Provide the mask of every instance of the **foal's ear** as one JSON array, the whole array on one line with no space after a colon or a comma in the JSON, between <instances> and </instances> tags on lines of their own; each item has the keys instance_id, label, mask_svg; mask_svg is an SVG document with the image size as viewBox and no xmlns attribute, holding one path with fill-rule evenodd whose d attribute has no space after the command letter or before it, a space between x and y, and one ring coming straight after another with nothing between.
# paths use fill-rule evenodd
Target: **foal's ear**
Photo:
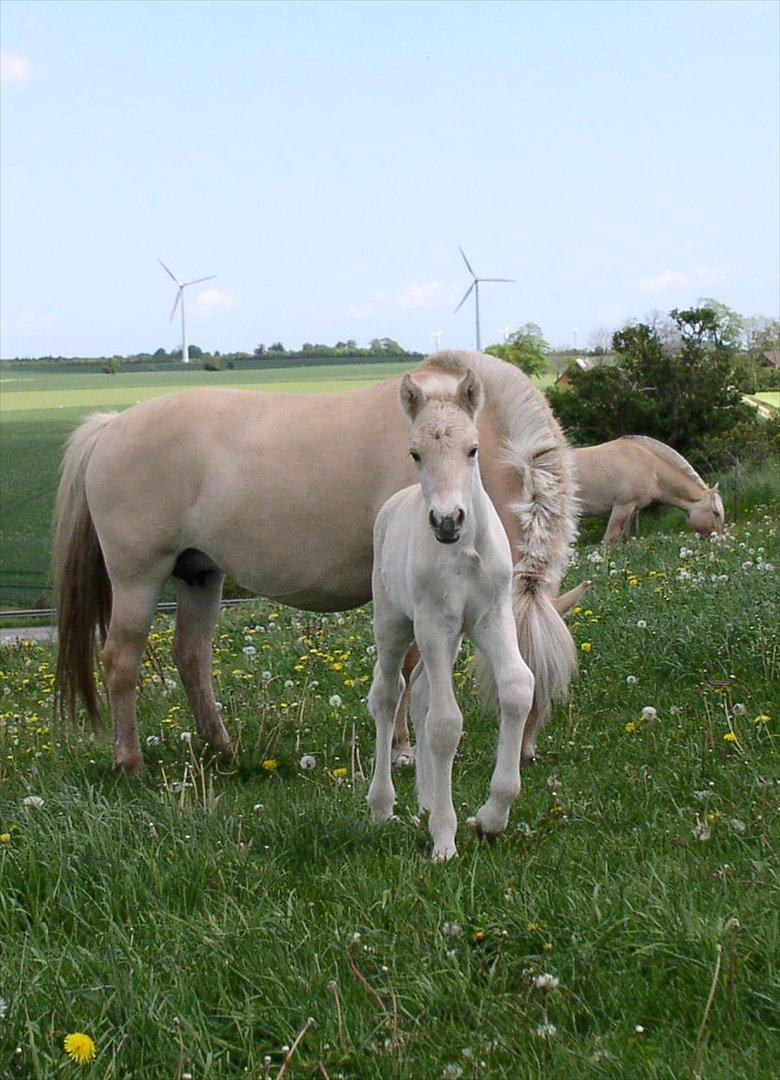
<instances>
[{"instance_id":1,"label":"foal's ear","mask_svg":"<svg viewBox=\"0 0 780 1080\"><path fill-rule=\"evenodd\" d=\"M481 407L483 397L482 386L473 370L469 368L458 385L455 397L456 402L470 417L475 418Z\"/></svg>"},{"instance_id":2,"label":"foal's ear","mask_svg":"<svg viewBox=\"0 0 780 1080\"><path fill-rule=\"evenodd\" d=\"M407 372L403 377L399 390L399 397L402 409L413 423L422 408L425 400L425 396L421 388L411 377Z\"/></svg>"}]
</instances>

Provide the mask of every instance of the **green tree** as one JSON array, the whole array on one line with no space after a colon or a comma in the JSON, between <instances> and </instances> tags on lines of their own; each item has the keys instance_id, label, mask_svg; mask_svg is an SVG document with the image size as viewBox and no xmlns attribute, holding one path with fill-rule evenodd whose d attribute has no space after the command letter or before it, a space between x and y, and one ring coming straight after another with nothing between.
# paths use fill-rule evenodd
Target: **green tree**
<instances>
[{"instance_id":1,"label":"green tree","mask_svg":"<svg viewBox=\"0 0 780 1080\"><path fill-rule=\"evenodd\" d=\"M548 355L549 347L539 326L533 323L526 323L508 336L507 341L487 347L486 352L513 364L529 375L536 375L548 369L549 365Z\"/></svg>"}]
</instances>

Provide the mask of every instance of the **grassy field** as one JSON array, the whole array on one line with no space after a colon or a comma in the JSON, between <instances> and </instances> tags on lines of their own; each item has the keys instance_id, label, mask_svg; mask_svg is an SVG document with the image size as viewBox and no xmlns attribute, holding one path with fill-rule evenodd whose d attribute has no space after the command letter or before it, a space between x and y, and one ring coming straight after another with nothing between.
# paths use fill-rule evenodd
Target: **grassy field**
<instances>
[{"instance_id":1,"label":"grassy field","mask_svg":"<svg viewBox=\"0 0 780 1080\"><path fill-rule=\"evenodd\" d=\"M111 774L110 742L61 725L52 714L53 649L36 645L0 650L0 1076L149 1078L422 1078L453 1077L768 1078L778 1062L777 778L773 753L777 715L777 506L729 529L721 543L652 535L609 554L583 546L567 581L593 577L595 583L571 623L582 661L579 680L540 741L540 762L528 772L507 833L494 844L479 844L462 824L487 791L496 728L474 692L468 655L459 664L456 682L467 722L454 776L461 858L434 866L425 822L417 819L411 772L398 775L397 821L372 828L364 801L372 757L372 728L362 703L371 671L369 612L320 619L259 603L222 616L215 655L218 696L240 752L234 768L203 763L170 658L171 622L160 617L150 647L139 708L148 769L138 781L123 781ZM97 1058L79 1070L65 1058L63 1036L80 1030L96 1040ZM284 1051L306 1029L285 1070Z\"/></svg>"}]
</instances>

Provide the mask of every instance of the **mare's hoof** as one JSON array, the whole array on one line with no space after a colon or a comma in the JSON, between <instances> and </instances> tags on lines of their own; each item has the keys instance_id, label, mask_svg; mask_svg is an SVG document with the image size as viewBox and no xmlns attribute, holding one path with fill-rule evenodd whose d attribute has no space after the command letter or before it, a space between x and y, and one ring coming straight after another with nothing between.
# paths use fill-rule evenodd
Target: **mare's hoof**
<instances>
[{"instance_id":1,"label":"mare's hoof","mask_svg":"<svg viewBox=\"0 0 780 1080\"><path fill-rule=\"evenodd\" d=\"M532 766L536 764L536 755L531 755L526 757L521 757L521 769L526 768Z\"/></svg>"},{"instance_id":2,"label":"mare's hoof","mask_svg":"<svg viewBox=\"0 0 780 1080\"><path fill-rule=\"evenodd\" d=\"M400 767L407 767L414 766L415 762L415 752L413 747L408 743L403 746L393 749L391 759L393 764Z\"/></svg>"},{"instance_id":3,"label":"mare's hoof","mask_svg":"<svg viewBox=\"0 0 780 1080\"><path fill-rule=\"evenodd\" d=\"M142 755L138 754L136 755L116 755L114 761L114 767L118 774L127 777L132 777L138 775L143 768L144 764Z\"/></svg>"}]
</instances>

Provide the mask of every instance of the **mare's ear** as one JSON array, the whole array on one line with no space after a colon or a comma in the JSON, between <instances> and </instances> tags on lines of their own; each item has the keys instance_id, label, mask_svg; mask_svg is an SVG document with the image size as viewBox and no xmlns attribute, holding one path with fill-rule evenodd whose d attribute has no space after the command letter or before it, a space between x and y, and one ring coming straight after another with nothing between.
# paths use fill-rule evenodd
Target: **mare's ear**
<instances>
[{"instance_id":1,"label":"mare's ear","mask_svg":"<svg viewBox=\"0 0 780 1080\"><path fill-rule=\"evenodd\" d=\"M471 418L475 418L481 407L483 397L482 386L473 370L469 368L458 385L455 397L456 402Z\"/></svg>"},{"instance_id":2,"label":"mare's ear","mask_svg":"<svg viewBox=\"0 0 780 1080\"><path fill-rule=\"evenodd\" d=\"M399 398L402 409L413 423L424 404L425 396L421 388L411 377L407 372L403 377L399 390Z\"/></svg>"}]
</instances>

